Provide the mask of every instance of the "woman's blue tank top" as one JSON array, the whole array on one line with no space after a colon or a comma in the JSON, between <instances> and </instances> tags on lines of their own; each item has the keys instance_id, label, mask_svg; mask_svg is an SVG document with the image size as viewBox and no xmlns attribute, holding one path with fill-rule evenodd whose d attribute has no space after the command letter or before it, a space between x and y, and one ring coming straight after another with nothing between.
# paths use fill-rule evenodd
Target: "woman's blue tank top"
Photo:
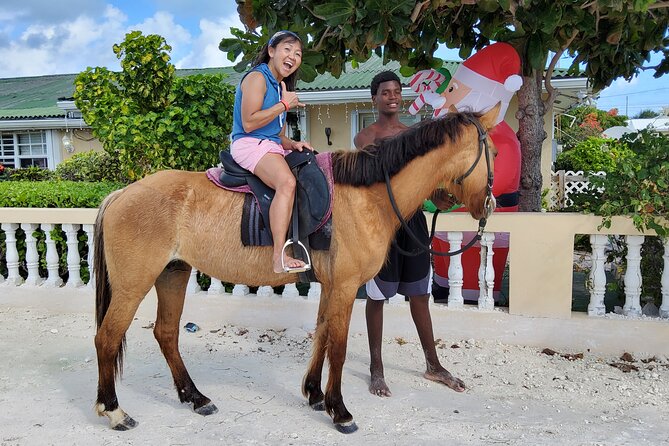
<instances>
[{"instance_id":1,"label":"woman's blue tank top","mask_svg":"<svg viewBox=\"0 0 669 446\"><path fill-rule=\"evenodd\" d=\"M261 140L268 139L281 144L281 140L279 134L285 122L285 112L281 114L265 126L248 133L244 131L241 114L242 93L241 84L246 76L251 72L258 71L263 74L266 82L266 91L261 109L262 110L272 107L280 101L281 97L281 87L265 63L262 63L252 69L241 79L236 91L233 115L233 124L231 137L233 141L243 137L253 137Z\"/></svg>"}]
</instances>

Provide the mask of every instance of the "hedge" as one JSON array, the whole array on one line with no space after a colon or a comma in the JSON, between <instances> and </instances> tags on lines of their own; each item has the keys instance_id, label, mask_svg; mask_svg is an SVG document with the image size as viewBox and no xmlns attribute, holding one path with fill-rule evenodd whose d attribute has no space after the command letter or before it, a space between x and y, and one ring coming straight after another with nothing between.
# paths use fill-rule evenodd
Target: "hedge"
<instances>
[{"instance_id":1,"label":"hedge","mask_svg":"<svg viewBox=\"0 0 669 446\"><path fill-rule=\"evenodd\" d=\"M115 190L125 187L124 183L108 182L80 182L56 180L34 182L28 181L0 181L0 207L60 208L97 208L108 194Z\"/></svg>"}]
</instances>

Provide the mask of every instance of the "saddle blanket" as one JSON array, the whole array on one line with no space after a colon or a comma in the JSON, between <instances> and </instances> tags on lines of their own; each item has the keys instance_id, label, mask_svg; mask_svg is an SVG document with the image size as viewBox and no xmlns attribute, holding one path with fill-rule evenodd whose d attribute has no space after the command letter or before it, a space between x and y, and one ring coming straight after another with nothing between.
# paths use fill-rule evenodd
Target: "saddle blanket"
<instances>
[{"instance_id":1,"label":"saddle blanket","mask_svg":"<svg viewBox=\"0 0 669 446\"><path fill-rule=\"evenodd\" d=\"M215 167L207 170L206 175L209 180L220 188L235 192L246 193L245 197L242 217L241 238L243 246L272 246L273 243L270 228L265 225L257 200L250 187L246 185L235 187L231 187L221 184L219 179L223 168ZM317 250L329 250L332 227L331 217L332 212L334 181L333 181L331 153L320 153L315 156L317 164L326 178L328 185L330 200L328 211L314 233L309 236L309 243L311 248Z\"/></svg>"}]
</instances>

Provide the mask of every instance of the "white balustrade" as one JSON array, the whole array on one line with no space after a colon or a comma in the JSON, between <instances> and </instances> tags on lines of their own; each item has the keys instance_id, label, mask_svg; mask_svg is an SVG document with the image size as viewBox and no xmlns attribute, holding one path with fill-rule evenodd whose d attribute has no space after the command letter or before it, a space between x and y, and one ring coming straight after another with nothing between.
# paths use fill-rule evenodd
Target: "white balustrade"
<instances>
[{"instance_id":1,"label":"white balustrade","mask_svg":"<svg viewBox=\"0 0 669 446\"><path fill-rule=\"evenodd\" d=\"M460 308L464 306L464 300L462 292L464 281L464 272L462 264L462 254L458 254L450 257L449 261L448 276L449 291L448 300L448 308ZM447 233L447 239L449 243L449 251L453 252L462 248L463 233L461 232L452 231Z\"/></svg>"},{"instance_id":2,"label":"white balustrade","mask_svg":"<svg viewBox=\"0 0 669 446\"><path fill-rule=\"evenodd\" d=\"M272 287L270 286L259 286L256 295L260 297L270 297L274 295L274 291Z\"/></svg>"},{"instance_id":3,"label":"white balustrade","mask_svg":"<svg viewBox=\"0 0 669 446\"><path fill-rule=\"evenodd\" d=\"M36 286L40 285L43 281L39 274L39 256L37 248L37 240L34 235L34 232L39 228L39 224L29 223L22 223L20 228L24 229L26 245L26 268L28 272L28 275L25 281L26 284Z\"/></svg>"},{"instance_id":4,"label":"white balustrade","mask_svg":"<svg viewBox=\"0 0 669 446\"><path fill-rule=\"evenodd\" d=\"M6 254L6 263L8 272L8 276L6 282L7 285L20 286L24 281L19 273L19 268L20 262L16 241L16 230L19 229L19 224L15 223L2 223L0 226L5 232Z\"/></svg>"},{"instance_id":5,"label":"white balustrade","mask_svg":"<svg viewBox=\"0 0 669 446\"><path fill-rule=\"evenodd\" d=\"M83 224L82 227L87 236L87 245L88 249L87 258L87 262L89 273L89 280L87 284L87 288L95 289L94 265L93 261L95 257L94 256L94 225L90 224Z\"/></svg>"},{"instance_id":6,"label":"white balustrade","mask_svg":"<svg viewBox=\"0 0 669 446\"><path fill-rule=\"evenodd\" d=\"M186 294L194 294L202 290L197 280L197 275L198 271L194 268L192 268L191 271L187 285L186 290Z\"/></svg>"},{"instance_id":7,"label":"white balustrade","mask_svg":"<svg viewBox=\"0 0 669 446\"><path fill-rule=\"evenodd\" d=\"M626 299L623 309L623 314L628 315L637 316L641 315L640 299L642 282L641 267L641 257L640 250L644 240L644 236L635 236L629 235L625 237L628 251L626 258L627 264L627 268L624 276L625 292Z\"/></svg>"},{"instance_id":8,"label":"white balustrade","mask_svg":"<svg viewBox=\"0 0 669 446\"><path fill-rule=\"evenodd\" d=\"M307 299L312 300L319 300L321 296L321 284L318 282L310 282L310 287L307 294Z\"/></svg>"},{"instance_id":9,"label":"white balustrade","mask_svg":"<svg viewBox=\"0 0 669 446\"><path fill-rule=\"evenodd\" d=\"M299 297L299 291L295 283L289 283L284 286L284 289L282 293L282 297L287 298L294 298Z\"/></svg>"},{"instance_id":10,"label":"white balustrade","mask_svg":"<svg viewBox=\"0 0 669 446\"><path fill-rule=\"evenodd\" d=\"M479 291L478 308L481 310L494 310L494 300L493 296L494 282L495 275L493 265L493 245L495 237L494 233L490 233L484 232L480 241L481 248L480 253L479 282Z\"/></svg>"},{"instance_id":11,"label":"white balustrade","mask_svg":"<svg viewBox=\"0 0 669 446\"><path fill-rule=\"evenodd\" d=\"M250 294L250 290L248 286L247 285L239 284L235 284L232 291L232 295L235 296L245 296Z\"/></svg>"},{"instance_id":12,"label":"white balustrade","mask_svg":"<svg viewBox=\"0 0 669 446\"><path fill-rule=\"evenodd\" d=\"M208 296L209 295L219 295L225 293L225 289L221 280L212 277L210 285L207 291Z\"/></svg>"},{"instance_id":13,"label":"white balustrade","mask_svg":"<svg viewBox=\"0 0 669 446\"><path fill-rule=\"evenodd\" d=\"M83 286L83 283L80 272L81 266L80 264L81 260L78 248L79 241L78 240L78 232L80 228L80 224L63 224L62 227L66 235L67 253L67 263L69 275L66 287L73 288Z\"/></svg>"},{"instance_id":14,"label":"white balustrade","mask_svg":"<svg viewBox=\"0 0 669 446\"><path fill-rule=\"evenodd\" d=\"M594 234L589 236L592 250L591 258L592 264L589 277L590 285L590 302L588 306L588 314L592 316L601 316L605 314L605 307L604 300L606 288L606 284L605 263L606 259L605 250L608 240L606 235Z\"/></svg>"},{"instance_id":15,"label":"white balustrade","mask_svg":"<svg viewBox=\"0 0 669 446\"><path fill-rule=\"evenodd\" d=\"M52 224L42 224L41 226L45 234L46 252L47 277L44 283L45 286L54 287L59 287L63 285L63 281L59 274L59 258L55 241L52 238L51 232L55 229L56 225Z\"/></svg>"},{"instance_id":16,"label":"white balustrade","mask_svg":"<svg viewBox=\"0 0 669 446\"><path fill-rule=\"evenodd\" d=\"M68 223L61 224L65 237L65 252L59 255L55 230L60 226L54 223L11 223L4 221L0 227L4 233L5 243L4 260L7 278L0 275L2 286L37 285L44 287L62 287L60 258L65 255L69 279L66 284L69 288L82 286L81 273L82 260L79 253L79 240L80 228L86 234L88 247L86 259L90 273L89 288L94 289L93 261L95 254L95 226L91 223L82 224ZM641 262L641 247L645 237L641 235L626 235L628 253L626 258L627 268L624 275L625 291L625 303L623 309L624 315L641 316L641 291L642 287ZM588 306L588 315L599 316L606 314L604 302L607 280L605 269L608 235L594 234L589 237L592 247L592 265L589 275L590 302ZM492 232L483 234L481 241L481 261L479 269L479 294L478 309L483 310L494 309L494 294L495 270L493 265L495 236ZM464 305L463 293L464 271L461 253L450 258L448 273L450 292L448 308L460 308ZM664 239L663 265L661 277L661 302L659 313L661 318L669 318L669 239ZM451 251L460 250L463 243L463 231L450 231L445 234ZM211 284L206 292L209 296L226 294L224 283L219 279L211 277ZM194 294L202 291L197 280L198 270L192 269L187 286L187 294ZM320 299L322 291L321 283L311 282L305 299L312 300ZM286 284L280 296L288 298L299 297L299 292L296 283ZM249 286L235 283L231 295L240 296L249 296ZM277 297L271 286L260 286L255 294L264 297ZM37 231L43 231L46 250L40 253ZM25 240L25 258L18 253L19 237ZM40 276L40 262L46 262L46 277Z\"/></svg>"},{"instance_id":17,"label":"white balustrade","mask_svg":"<svg viewBox=\"0 0 669 446\"><path fill-rule=\"evenodd\" d=\"M660 309L659 308L660 317L665 318L669 318L669 237L663 240L664 249L663 256L663 270L661 278L661 287L662 303Z\"/></svg>"}]
</instances>

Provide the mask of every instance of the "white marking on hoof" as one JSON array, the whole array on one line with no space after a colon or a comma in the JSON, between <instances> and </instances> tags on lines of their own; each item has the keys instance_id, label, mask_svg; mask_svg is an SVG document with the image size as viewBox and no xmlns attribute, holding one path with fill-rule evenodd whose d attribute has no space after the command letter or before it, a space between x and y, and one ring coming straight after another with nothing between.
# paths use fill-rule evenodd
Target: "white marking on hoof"
<instances>
[{"instance_id":1,"label":"white marking on hoof","mask_svg":"<svg viewBox=\"0 0 669 446\"><path fill-rule=\"evenodd\" d=\"M125 413L122 409L118 408L112 411L104 411L100 412L100 406L104 410L104 404L100 404L96 407L99 415L104 415L108 417L110 421L110 427L115 430L128 430L134 428L137 424L137 422Z\"/></svg>"}]
</instances>

